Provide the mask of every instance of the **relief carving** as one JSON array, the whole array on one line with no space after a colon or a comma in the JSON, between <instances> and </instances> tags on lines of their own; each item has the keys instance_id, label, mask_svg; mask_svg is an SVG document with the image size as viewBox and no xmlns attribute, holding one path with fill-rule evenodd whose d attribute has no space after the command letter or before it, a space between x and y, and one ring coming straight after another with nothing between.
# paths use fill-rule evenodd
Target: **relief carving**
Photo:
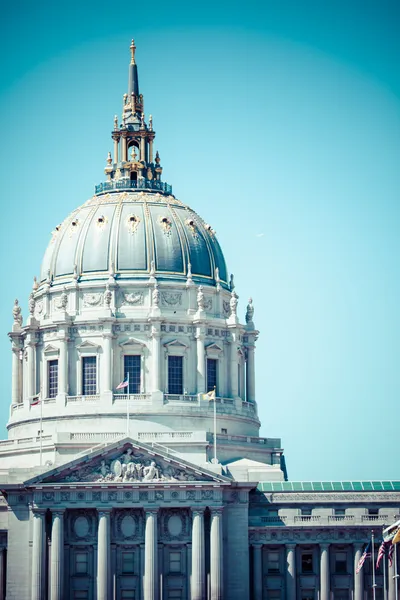
<instances>
[{"instance_id":1,"label":"relief carving","mask_svg":"<svg viewBox=\"0 0 400 600\"><path fill-rule=\"evenodd\" d=\"M182 293L178 292L172 293L166 292L162 292L161 295L162 304L164 305L173 306L181 305L182 297Z\"/></svg>"},{"instance_id":2,"label":"relief carving","mask_svg":"<svg viewBox=\"0 0 400 600\"><path fill-rule=\"evenodd\" d=\"M144 298L143 293L144 292L140 291L139 292L125 293L121 292L121 305L142 305Z\"/></svg>"},{"instance_id":3,"label":"relief carving","mask_svg":"<svg viewBox=\"0 0 400 600\"><path fill-rule=\"evenodd\" d=\"M103 297L104 296L100 293L85 293L83 296L83 306L85 307L89 307L98 306L102 303Z\"/></svg>"}]
</instances>

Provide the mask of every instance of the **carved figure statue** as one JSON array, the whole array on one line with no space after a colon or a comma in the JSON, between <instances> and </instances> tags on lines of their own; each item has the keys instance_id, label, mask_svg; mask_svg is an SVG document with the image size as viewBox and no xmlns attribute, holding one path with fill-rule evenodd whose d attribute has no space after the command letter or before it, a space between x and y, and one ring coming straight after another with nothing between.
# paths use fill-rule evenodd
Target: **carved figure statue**
<instances>
[{"instance_id":1,"label":"carved figure statue","mask_svg":"<svg viewBox=\"0 0 400 600\"><path fill-rule=\"evenodd\" d=\"M155 275L155 263L153 259L150 264L150 277L154 277Z\"/></svg>"},{"instance_id":2,"label":"carved figure statue","mask_svg":"<svg viewBox=\"0 0 400 600\"><path fill-rule=\"evenodd\" d=\"M33 288L32 286L33 291L35 291L39 288L39 284L37 280L36 276L34 276L33 281Z\"/></svg>"},{"instance_id":3,"label":"carved figure statue","mask_svg":"<svg viewBox=\"0 0 400 600\"><path fill-rule=\"evenodd\" d=\"M237 313L238 297L234 290L232 290L231 294L230 305L231 315L236 315Z\"/></svg>"},{"instance_id":4,"label":"carved figure statue","mask_svg":"<svg viewBox=\"0 0 400 600\"><path fill-rule=\"evenodd\" d=\"M198 289L197 298L198 309L200 310L204 310L204 298L203 287L201 284Z\"/></svg>"},{"instance_id":5,"label":"carved figure statue","mask_svg":"<svg viewBox=\"0 0 400 600\"><path fill-rule=\"evenodd\" d=\"M112 293L109 287L109 283L107 281L106 288L106 289L104 293L104 305L108 308L110 308L112 297Z\"/></svg>"},{"instance_id":6,"label":"carved figure statue","mask_svg":"<svg viewBox=\"0 0 400 600\"><path fill-rule=\"evenodd\" d=\"M118 117L119 116L115 115L114 120L114 129L117 130L118 130Z\"/></svg>"},{"instance_id":7,"label":"carved figure statue","mask_svg":"<svg viewBox=\"0 0 400 600\"><path fill-rule=\"evenodd\" d=\"M246 323L251 323L253 320L254 312L254 308L252 298L249 298L249 301L247 306L246 313L245 317Z\"/></svg>"},{"instance_id":8,"label":"carved figure statue","mask_svg":"<svg viewBox=\"0 0 400 600\"><path fill-rule=\"evenodd\" d=\"M29 297L28 303L30 315L33 316L34 314L36 302L34 296L34 292L32 291Z\"/></svg>"},{"instance_id":9,"label":"carved figure statue","mask_svg":"<svg viewBox=\"0 0 400 600\"><path fill-rule=\"evenodd\" d=\"M101 462L100 470L102 477L106 478L109 473L110 473L110 469L106 463L107 462L103 459Z\"/></svg>"},{"instance_id":10,"label":"carved figure statue","mask_svg":"<svg viewBox=\"0 0 400 600\"><path fill-rule=\"evenodd\" d=\"M218 284L220 282L219 269L217 266L215 269L215 280Z\"/></svg>"},{"instance_id":11,"label":"carved figure statue","mask_svg":"<svg viewBox=\"0 0 400 600\"><path fill-rule=\"evenodd\" d=\"M234 276L232 273L230 276L230 289L232 292L235 288L234 281Z\"/></svg>"},{"instance_id":12,"label":"carved figure statue","mask_svg":"<svg viewBox=\"0 0 400 600\"><path fill-rule=\"evenodd\" d=\"M13 309L13 314L14 322L18 324L20 327L22 324L23 320L21 312L21 307L20 307L17 299L15 299Z\"/></svg>"},{"instance_id":13,"label":"carved figure statue","mask_svg":"<svg viewBox=\"0 0 400 600\"><path fill-rule=\"evenodd\" d=\"M159 479L159 472L154 461L151 461L150 466L144 467L143 471L144 475L143 480L147 481L152 480L156 478Z\"/></svg>"},{"instance_id":14,"label":"carved figure statue","mask_svg":"<svg viewBox=\"0 0 400 600\"><path fill-rule=\"evenodd\" d=\"M59 306L62 310L66 310L68 302L68 297L67 295L65 285L62 292L62 293L60 297Z\"/></svg>"},{"instance_id":15,"label":"carved figure statue","mask_svg":"<svg viewBox=\"0 0 400 600\"><path fill-rule=\"evenodd\" d=\"M154 289L152 295L153 306L159 306L160 298L160 293L157 282L154 287Z\"/></svg>"},{"instance_id":16,"label":"carved figure statue","mask_svg":"<svg viewBox=\"0 0 400 600\"><path fill-rule=\"evenodd\" d=\"M151 114L149 116L149 130L152 131L153 129L153 118Z\"/></svg>"},{"instance_id":17,"label":"carved figure statue","mask_svg":"<svg viewBox=\"0 0 400 600\"><path fill-rule=\"evenodd\" d=\"M145 116L143 112L141 115L141 128L144 129L145 127Z\"/></svg>"}]
</instances>

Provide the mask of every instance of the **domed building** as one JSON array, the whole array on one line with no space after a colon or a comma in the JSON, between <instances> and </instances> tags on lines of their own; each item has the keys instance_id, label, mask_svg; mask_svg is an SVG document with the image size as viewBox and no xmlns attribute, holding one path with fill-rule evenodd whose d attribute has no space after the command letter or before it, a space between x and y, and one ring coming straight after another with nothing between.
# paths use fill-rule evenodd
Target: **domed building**
<instances>
[{"instance_id":1,"label":"domed building","mask_svg":"<svg viewBox=\"0 0 400 600\"><path fill-rule=\"evenodd\" d=\"M12 333L12 395L7 440L0 441L0 600L12 598L39 600L108 599L180 600L311 599L363 600L369 572L355 573L372 521L380 523L400 513L399 482L342 483L288 482L280 439L260 437L255 388L255 346L257 335L251 298L242 323L237 313L238 297L213 226L172 194L172 186L163 180L160 156L154 149L155 132L151 115L146 119L132 40L127 93L123 97L123 117L114 119L112 155L108 153L104 180L89 199L55 227L43 258L41 271L29 297L29 314L24 323L18 301L14 303ZM393 600L395 587L386 566L385 585Z\"/></svg>"}]
</instances>

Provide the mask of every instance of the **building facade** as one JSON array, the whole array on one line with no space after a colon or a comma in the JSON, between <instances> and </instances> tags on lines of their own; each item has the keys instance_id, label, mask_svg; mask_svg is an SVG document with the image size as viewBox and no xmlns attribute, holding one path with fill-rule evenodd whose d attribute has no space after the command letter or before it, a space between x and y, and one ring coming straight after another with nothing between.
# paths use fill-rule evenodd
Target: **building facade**
<instances>
[{"instance_id":1,"label":"building facade","mask_svg":"<svg viewBox=\"0 0 400 600\"><path fill-rule=\"evenodd\" d=\"M240 600L253 599L372 600L371 563L357 573L355 568L374 527L377 533L400 514L400 482L288 482L280 438L260 438L255 386L255 345L258 335L251 298L242 323L237 312L238 296L213 227L172 194L172 187L163 181L160 154L154 150L155 132L151 115L146 119L132 40L127 93L123 97L122 119L115 118L112 132L113 150L106 159L105 180L94 188L96 194L55 227L29 298L29 315L24 322L17 299L13 307L12 346L12 394L7 439L0 442L0 600L122 600ZM395 562L376 573L376 598L396 600Z\"/></svg>"}]
</instances>

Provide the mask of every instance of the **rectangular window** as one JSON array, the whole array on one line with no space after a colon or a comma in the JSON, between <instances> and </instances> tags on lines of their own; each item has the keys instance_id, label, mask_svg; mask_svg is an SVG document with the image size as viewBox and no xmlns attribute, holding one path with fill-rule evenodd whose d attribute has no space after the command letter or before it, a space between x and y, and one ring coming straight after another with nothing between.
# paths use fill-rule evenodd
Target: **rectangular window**
<instances>
[{"instance_id":1,"label":"rectangular window","mask_svg":"<svg viewBox=\"0 0 400 600\"><path fill-rule=\"evenodd\" d=\"M170 589L169 591L168 589L168 600L181 600L182 598L182 590L174 590Z\"/></svg>"},{"instance_id":2,"label":"rectangular window","mask_svg":"<svg viewBox=\"0 0 400 600\"><path fill-rule=\"evenodd\" d=\"M313 600L315 599L315 595L313 591L311 590L302 590L301 595L301 600Z\"/></svg>"},{"instance_id":3,"label":"rectangular window","mask_svg":"<svg viewBox=\"0 0 400 600\"><path fill-rule=\"evenodd\" d=\"M345 509L341 508L335 508L334 511L334 515L337 516L345 516Z\"/></svg>"},{"instance_id":4,"label":"rectangular window","mask_svg":"<svg viewBox=\"0 0 400 600\"><path fill-rule=\"evenodd\" d=\"M76 553L75 554L75 573L83 575L88 573L88 553L86 552L78 552Z\"/></svg>"},{"instance_id":5,"label":"rectangular window","mask_svg":"<svg viewBox=\"0 0 400 600\"><path fill-rule=\"evenodd\" d=\"M82 357L82 395L92 395L96 394L97 390L97 362L95 356L91 356L87 357Z\"/></svg>"},{"instance_id":6,"label":"rectangular window","mask_svg":"<svg viewBox=\"0 0 400 600\"><path fill-rule=\"evenodd\" d=\"M335 590L334 593L334 600L349 600L349 590Z\"/></svg>"},{"instance_id":7,"label":"rectangular window","mask_svg":"<svg viewBox=\"0 0 400 600\"><path fill-rule=\"evenodd\" d=\"M301 558L301 571L303 574L306 573L313 573L313 557L312 553L302 553Z\"/></svg>"},{"instance_id":8,"label":"rectangular window","mask_svg":"<svg viewBox=\"0 0 400 600\"><path fill-rule=\"evenodd\" d=\"M124 552L122 552L122 572L126 574L128 573L133 574L134 572L134 552L128 551Z\"/></svg>"},{"instance_id":9,"label":"rectangular window","mask_svg":"<svg viewBox=\"0 0 400 600\"><path fill-rule=\"evenodd\" d=\"M268 599L271 600L281 600L281 592L278 590L268 590Z\"/></svg>"},{"instance_id":10,"label":"rectangular window","mask_svg":"<svg viewBox=\"0 0 400 600\"><path fill-rule=\"evenodd\" d=\"M170 572L177 573L181 573L181 552L170 552L169 556L169 560Z\"/></svg>"},{"instance_id":11,"label":"rectangular window","mask_svg":"<svg viewBox=\"0 0 400 600\"><path fill-rule=\"evenodd\" d=\"M88 600L89 596L88 595L88 591L86 590L75 590L73 596L74 600Z\"/></svg>"},{"instance_id":12,"label":"rectangular window","mask_svg":"<svg viewBox=\"0 0 400 600\"><path fill-rule=\"evenodd\" d=\"M58 360L51 360L47 362L48 366L48 391L47 398L56 398L58 391Z\"/></svg>"},{"instance_id":13,"label":"rectangular window","mask_svg":"<svg viewBox=\"0 0 400 600\"><path fill-rule=\"evenodd\" d=\"M213 390L215 387L217 390L217 365L218 361L216 359L212 359L208 358L207 361L207 392Z\"/></svg>"},{"instance_id":14,"label":"rectangular window","mask_svg":"<svg viewBox=\"0 0 400 600\"><path fill-rule=\"evenodd\" d=\"M133 394L139 394L141 390L141 355L125 355L124 358L124 376L125 380L129 374L129 385L126 389L126 393Z\"/></svg>"},{"instance_id":15,"label":"rectangular window","mask_svg":"<svg viewBox=\"0 0 400 600\"><path fill-rule=\"evenodd\" d=\"M174 394L179 395L183 394L183 357L179 356L168 356L168 394Z\"/></svg>"},{"instance_id":16,"label":"rectangular window","mask_svg":"<svg viewBox=\"0 0 400 600\"><path fill-rule=\"evenodd\" d=\"M228 431L227 428L221 428L221 433L225 435L229 432Z\"/></svg>"},{"instance_id":17,"label":"rectangular window","mask_svg":"<svg viewBox=\"0 0 400 600\"><path fill-rule=\"evenodd\" d=\"M268 572L269 574L280 573L279 562L279 553L277 552L268 552L268 562L267 560Z\"/></svg>"},{"instance_id":18,"label":"rectangular window","mask_svg":"<svg viewBox=\"0 0 400 600\"><path fill-rule=\"evenodd\" d=\"M346 574L347 572L347 556L346 552L336 552L335 557L335 573L340 574Z\"/></svg>"},{"instance_id":19,"label":"rectangular window","mask_svg":"<svg viewBox=\"0 0 400 600\"><path fill-rule=\"evenodd\" d=\"M312 514L312 509L310 508L302 508L301 511L301 515L304 516L311 516Z\"/></svg>"},{"instance_id":20,"label":"rectangular window","mask_svg":"<svg viewBox=\"0 0 400 600\"><path fill-rule=\"evenodd\" d=\"M124 589L126 590L121 590L121 600L135 600L135 590L130 590Z\"/></svg>"}]
</instances>

